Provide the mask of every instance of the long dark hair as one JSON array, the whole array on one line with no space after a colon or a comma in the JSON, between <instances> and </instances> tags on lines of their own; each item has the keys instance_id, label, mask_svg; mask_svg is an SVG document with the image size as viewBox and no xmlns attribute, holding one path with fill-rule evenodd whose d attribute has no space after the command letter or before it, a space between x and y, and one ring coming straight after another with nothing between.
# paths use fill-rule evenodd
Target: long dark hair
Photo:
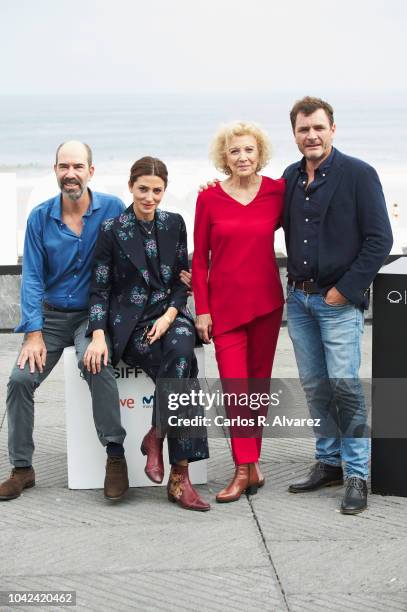
<instances>
[{"instance_id":1,"label":"long dark hair","mask_svg":"<svg viewBox=\"0 0 407 612\"><path fill-rule=\"evenodd\" d=\"M131 188L140 176L157 176L162 179L166 189L168 182L168 171L166 166L160 159L149 156L146 156L134 162L130 170L129 184Z\"/></svg>"}]
</instances>

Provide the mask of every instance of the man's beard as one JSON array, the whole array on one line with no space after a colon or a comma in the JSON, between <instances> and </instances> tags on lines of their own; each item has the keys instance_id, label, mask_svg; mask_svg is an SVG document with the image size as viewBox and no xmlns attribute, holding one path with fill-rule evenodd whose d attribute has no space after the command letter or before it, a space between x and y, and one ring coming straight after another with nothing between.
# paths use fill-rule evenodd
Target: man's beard
<instances>
[{"instance_id":1,"label":"man's beard","mask_svg":"<svg viewBox=\"0 0 407 612\"><path fill-rule=\"evenodd\" d=\"M79 200L82 196L87 186L76 179L70 179L68 180L64 180L60 181L59 185L62 193L64 195L71 200L75 201ZM80 189L75 191L66 190L65 185L67 184L73 184L77 185Z\"/></svg>"}]
</instances>

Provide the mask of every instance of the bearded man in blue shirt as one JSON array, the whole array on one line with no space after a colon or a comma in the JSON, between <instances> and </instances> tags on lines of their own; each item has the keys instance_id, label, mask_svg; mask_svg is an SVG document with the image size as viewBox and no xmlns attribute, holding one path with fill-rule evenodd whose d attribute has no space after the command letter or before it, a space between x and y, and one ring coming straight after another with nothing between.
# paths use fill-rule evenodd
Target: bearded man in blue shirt
<instances>
[{"instance_id":1,"label":"bearded man in blue shirt","mask_svg":"<svg viewBox=\"0 0 407 612\"><path fill-rule=\"evenodd\" d=\"M92 255L101 224L105 219L118 216L124 209L124 203L116 197L91 191L87 186L94 173L91 148L82 142L70 141L58 146L54 169L61 193L34 208L28 218L25 238L21 294L21 322L15 331L25 333L21 350L9 380L7 398L9 456L13 468L10 477L0 485L0 501L18 498L22 491L35 485L35 474L32 466L34 411L34 392L56 365L66 347L74 345L78 359L78 366L88 384L92 397L93 415L98 437L107 450L106 474L104 492L106 498L113 500L122 499L129 486L123 443L126 433L121 425L119 396L113 369L108 360L108 352L103 355L103 362L93 362L90 373L83 365L83 356L90 341L86 336L89 288L92 265Z\"/></svg>"}]
</instances>

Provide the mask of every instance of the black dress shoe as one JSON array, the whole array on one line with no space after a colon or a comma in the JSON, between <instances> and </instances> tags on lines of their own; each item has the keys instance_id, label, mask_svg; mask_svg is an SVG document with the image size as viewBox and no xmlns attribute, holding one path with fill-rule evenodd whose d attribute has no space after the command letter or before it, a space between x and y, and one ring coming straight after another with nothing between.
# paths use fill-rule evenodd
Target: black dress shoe
<instances>
[{"instance_id":1,"label":"black dress shoe","mask_svg":"<svg viewBox=\"0 0 407 612\"><path fill-rule=\"evenodd\" d=\"M332 466L328 464L320 462L317 462L311 469L307 478L296 483L291 484L288 489L289 492L294 493L298 493L312 491L324 487L343 484L343 472L341 466Z\"/></svg>"},{"instance_id":2,"label":"black dress shoe","mask_svg":"<svg viewBox=\"0 0 407 612\"><path fill-rule=\"evenodd\" d=\"M342 514L358 514L367 508L367 485L365 480L357 477L351 477L346 482L346 491L340 509Z\"/></svg>"}]
</instances>

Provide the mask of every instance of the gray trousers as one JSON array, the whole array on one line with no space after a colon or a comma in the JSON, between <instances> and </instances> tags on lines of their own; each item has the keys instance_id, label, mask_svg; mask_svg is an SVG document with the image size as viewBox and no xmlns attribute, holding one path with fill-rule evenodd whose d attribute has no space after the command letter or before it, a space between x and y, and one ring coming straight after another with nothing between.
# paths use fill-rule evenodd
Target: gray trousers
<instances>
[{"instance_id":1,"label":"gray trousers","mask_svg":"<svg viewBox=\"0 0 407 612\"><path fill-rule=\"evenodd\" d=\"M105 368L102 364L101 372L96 374L89 373L83 366L83 356L92 338L85 336L87 324L87 311L68 313L45 311L44 315L43 338L47 349L46 364L41 374L36 370L34 374L30 374L28 361L22 371L15 363L11 373L7 389L8 440L10 463L17 467L31 466L34 449L33 435L34 419L34 392L50 373L59 360L65 348L74 344L78 361L78 367L88 384L92 398L93 416L98 437L104 446L109 442L123 443L126 433L121 425L119 396L114 371L110 363Z\"/></svg>"}]
</instances>

